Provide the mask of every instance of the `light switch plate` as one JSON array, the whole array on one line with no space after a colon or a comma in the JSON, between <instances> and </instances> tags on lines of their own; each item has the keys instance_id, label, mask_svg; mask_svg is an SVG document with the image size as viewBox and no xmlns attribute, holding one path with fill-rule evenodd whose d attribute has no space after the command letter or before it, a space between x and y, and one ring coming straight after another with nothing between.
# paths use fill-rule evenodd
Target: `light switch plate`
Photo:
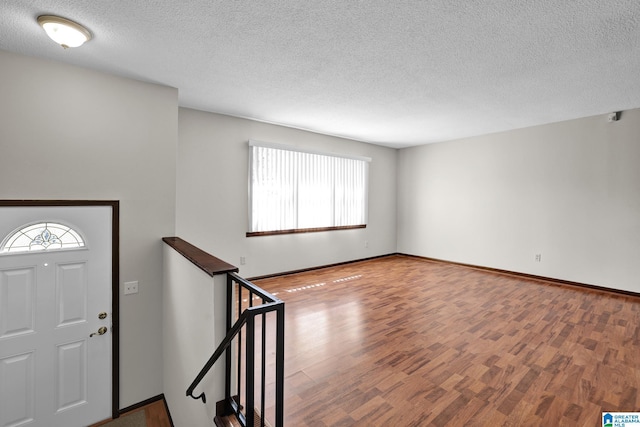
<instances>
[{"instance_id":1,"label":"light switch plate","mask_svg":"<svg viewBox=\"0 0 640 427\"><path fill-rule=\"evenodd\" d=\"M133 281L131 282L125 282L124 285L124 293L125 295L138 293L138 281Z\"/></svg>"}]
</instances>

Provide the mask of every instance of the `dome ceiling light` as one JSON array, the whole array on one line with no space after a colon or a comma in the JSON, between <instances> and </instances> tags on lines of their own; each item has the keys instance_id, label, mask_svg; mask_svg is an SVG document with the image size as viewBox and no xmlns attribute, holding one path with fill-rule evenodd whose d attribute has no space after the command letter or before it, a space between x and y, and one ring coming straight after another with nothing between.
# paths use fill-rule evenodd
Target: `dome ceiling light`
<instances>
[{"instance_id":1,"label":"dome ceiling light","mask_svg":"<svg viewBox=\"0 0 640 427\"><path fill-rule=\"evenodd\" d=\"M91 33L81 25L72 21L61 17L49 15L42 15L37 18L38 24L43 28L49 37L64 48L74 47L78 47L92 38Z\"/></svg>"}]
</instances>

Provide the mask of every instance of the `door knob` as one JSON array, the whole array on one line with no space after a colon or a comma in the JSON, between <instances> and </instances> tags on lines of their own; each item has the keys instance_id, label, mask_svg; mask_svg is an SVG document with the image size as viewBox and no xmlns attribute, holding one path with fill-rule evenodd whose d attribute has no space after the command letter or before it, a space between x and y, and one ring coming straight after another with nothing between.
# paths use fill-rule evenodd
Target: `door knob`
<instances>
[{"instance_id":1,"label":"door knob","mask_svg":"<svg viewBox=\"0 0 640 427\"><path fill-rule=\"evenodd\" d=\"M103 326L98 329L98 331L91 334L90 333L90 337L93 337L95 335L103 335L107 332L107 328Z\"/></svg>"},{"instance_id":2,"label":"door knob","mask_svg":"<svg viewBox=\"0 0 640 427\"><path fill-rule=\"evenodd\" d=\"M106 318L107 317L107 313L106 312L102 312L98 314L98 318L102 320Z\"/></svg>"}]
</instances>

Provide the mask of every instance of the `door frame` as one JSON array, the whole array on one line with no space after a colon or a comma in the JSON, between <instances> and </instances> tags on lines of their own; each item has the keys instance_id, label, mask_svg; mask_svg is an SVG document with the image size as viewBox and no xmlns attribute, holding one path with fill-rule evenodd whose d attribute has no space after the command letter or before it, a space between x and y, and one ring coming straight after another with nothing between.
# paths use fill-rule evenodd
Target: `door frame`
<instances>
[{"instance_id":1,"label":"door frame","mask_svg":"<svg viewBox=\"0 0 640 427\"><path fill-rule=\"evenodd\" d=\"M111 239L112 253L112 263L111 272L112 280L111 301L112 323L112 417L114 420L120 416L119 403L119 289L119 201L113 200L0 200L0 208L5 207L73 207L102 206L111 207L112 215L112 235Z\"/></svg>"}]
</instances>

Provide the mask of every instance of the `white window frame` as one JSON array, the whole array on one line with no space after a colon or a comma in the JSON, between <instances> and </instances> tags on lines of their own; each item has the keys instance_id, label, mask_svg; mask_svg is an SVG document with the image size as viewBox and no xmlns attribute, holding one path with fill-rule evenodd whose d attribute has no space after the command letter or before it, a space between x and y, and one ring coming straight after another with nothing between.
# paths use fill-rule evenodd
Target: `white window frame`
<instances>
[{"instance_id":1,"label":"white window frame","mask_svg":"<svg viewBox=\"0 0 640 427\"><path fill-rule=\"evenodd\" d=\"M331 153L288 145L253 140L249 140L248 199L248 237L261 235L280 234L359 228L365 228L368 221L369 164L372 158L359 156ZM351 164L359 176L364 181L362 185L362 221L358 220L358 223L336 224L336 208L335 203L336 197L335 192L337 187L335 183L336 177L336 170L332 169L333 174L330 179L333 180L333 187L331 196L324 191L325 197L332 200L332 205L327 207L327 211L323 217L322 224L303 223L304 218L300 218L299 211L304 210L303 203L300 199L304 196L299 194L302 181L299 170L292 172L295 189L292 197L296 201L291 203L289 208L295 211L295 221L290 219L287 226L270 226L266 228L264 224L260 225L254 217L254 160L255 148L262 148L292 152L300 155L289 156L285 155L286 161L300 162L304 159L313 162L327 162L342 171L346 165L338 159L345 159L357 162ZM331 223L327 223L329 214L332 218ZM301 215L309 219L309 215Z\"/></svg>"}]
</instances>

